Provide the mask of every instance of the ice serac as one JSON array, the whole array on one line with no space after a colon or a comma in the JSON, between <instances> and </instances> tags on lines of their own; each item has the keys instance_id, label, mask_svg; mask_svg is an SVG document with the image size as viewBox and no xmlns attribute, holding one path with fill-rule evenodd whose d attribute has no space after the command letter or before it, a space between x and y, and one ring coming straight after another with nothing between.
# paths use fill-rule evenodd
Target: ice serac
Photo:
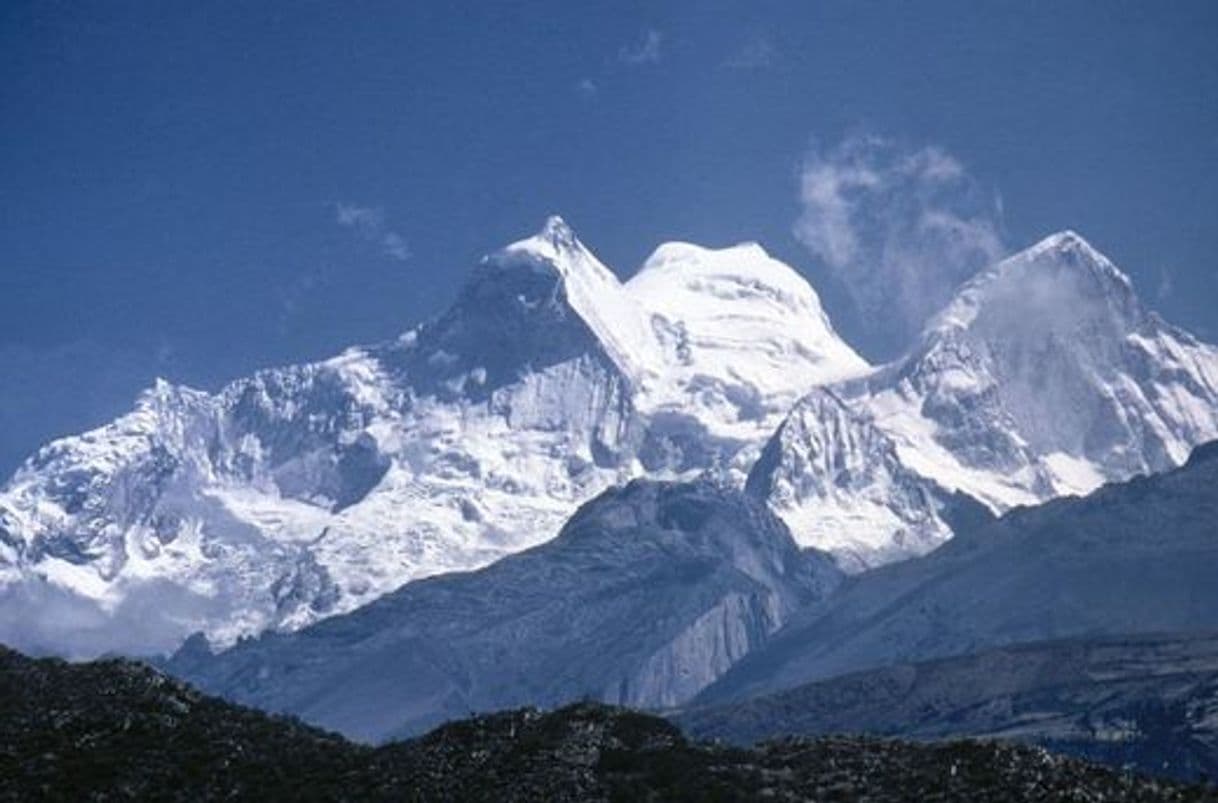
<instances>
[{"instance_id":1,"label":"ice serac","mask_svg":"<svg viewBox=\"0 0 1218 803\"><path fill-rule=\"evenodd\" d=\"M1104 483L1179 466L1193 446L1218 436L1218 349L1170 325L1141 305L1128 278L1077 234L1065 231L994 265L967 283L928 325L915 348L903 359L830 389L846 409L822 418L825 395L817 393L797 406L778 435L771 463L758 469L772 476L772 503L803 543L832 548L835 542L827 521L859 521L868 535L857 551L870 564L920 552L951 536L952 528L938 502L939 494L910 495L911 482L977 500L995 512L1068 494L1086 493ZM884 443L883 456L849 465L843 460L861 443ZM862 495L840 492L862 482L868 490ZM897 489L891 500L883 501L885 484Z\"/></svg>"},{"instance_id":2,"label":"ice serac","mask_svg":"<svg viewBox=\"0 0 1218 803\"><path fill-rule=\"evenodd\" d=\"M782 378L766 385L751 347L690 345L704 367L688 367L636 290L622 285L560 219L550 218L540 232L482 259L448 311L391 342L349 350L330 360L258 372L211 394L160 383L142 398L134 412L96 431L50 443L29 459L0 493L0 639L28 649L85 656L110 650L165 651L196 630L221 645L266 629L290 630L362 605L416 577L478 567L551 538L581 502L638 474L687 479L709 469L742 483L747 460L738 455L759 449L780 416L781 406L823 375L803 366L834 363L842 356L809 287L794 287L790 315L756 318L756 294L717 298L719 315L738 302L760 342L790 343L793 318L805 308L819 318L801 345L774 351L768 362ZM675 408L671 388L698 390L703 375L728 403ZM728 249L719 261L756 269L756 249ZM702 268L686 261L681 270L695 276Z\"/></svg>"},{"instance_id":3,"label":"ice serac","mask_svg":"<svg viewBox=\"0 0 1218 803\"><path fill-rule=\"evenodd\" d=\"M290 712L310 721L368 741L409 734L472 711L526 705L550 706L583 698L643 707L668 707L688 700L760 645L796 611L822 599L840 582L840 573L826 555L798 549L785 527L765 506L733 488L708 482L676 483L636 480L585 503L554 540L477 571L415 581L365 607L290 634L267 634L214 656L201 649L183 649L168 668L213 692L266 709Z\"/></svg>"}]
</instances>

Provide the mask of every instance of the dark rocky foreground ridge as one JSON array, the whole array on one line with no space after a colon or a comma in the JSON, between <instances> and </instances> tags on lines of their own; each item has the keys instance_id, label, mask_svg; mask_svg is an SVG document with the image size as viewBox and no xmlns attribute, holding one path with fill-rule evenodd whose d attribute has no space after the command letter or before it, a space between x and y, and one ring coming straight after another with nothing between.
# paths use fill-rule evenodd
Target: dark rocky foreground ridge
<instances>
[{"instance_id":1,"label":"dark rocky foreground ridge","mask_svg":"<svg viewBox=\"0 0 1218 803\"><path fill-rule=\"evenodd\" d=\"M34 660L0 647L0 798L7 800L111 800L134 799L557 801L703 800L1040 801L1218 801L1216 790L1140 778L1025 747L983 742L908 743L844 737L780 741L749 749L688 742L669 722L625 709L582 703L544 714L527 708L448 724L421 738L372 749L289 719L274 717L208 697L141 664L120 660L71 665L56 659Z\"/></svg>"}]
</instances>

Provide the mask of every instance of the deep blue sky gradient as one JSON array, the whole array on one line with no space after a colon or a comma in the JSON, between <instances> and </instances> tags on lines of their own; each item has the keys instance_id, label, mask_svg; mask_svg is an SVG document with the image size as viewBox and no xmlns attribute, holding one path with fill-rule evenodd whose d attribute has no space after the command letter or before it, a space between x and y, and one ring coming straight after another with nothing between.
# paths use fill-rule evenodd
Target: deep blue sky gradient
<instances>
[{"instance_id":1,"label":"deep blue sky gradient","mask_svg":"<svg viewBox=\"0 0 1218 803\"><path fill-rule=\"evenodd\" d=\"M862 131L947 150L1004 200L1006 238L1016 248L1061 228L1076 228L1132 275L1144 298L1173 321L1214 341L1218 329L1218 3L1028 2L456 3L452 2L66 3L9 1L0 14L0 475L43 439L94 425L127 408L136 392L156 375L209 389L260 366L324 357L349 344L390 337L443 307L479 254L533 231L550 212L560 212L604 260L626 276L660 241L683 238L715 246L753 238L803 271L819 289L839 329L866 351L869 346L840 288L793 237L799 165L810 144ZM382 210L384 231L400 234L412 252L406 261L388 256L374 239L335 222L338 203ZM643 53L648 30L659 36L656 52Z\"/></svg>"}]
</instances>

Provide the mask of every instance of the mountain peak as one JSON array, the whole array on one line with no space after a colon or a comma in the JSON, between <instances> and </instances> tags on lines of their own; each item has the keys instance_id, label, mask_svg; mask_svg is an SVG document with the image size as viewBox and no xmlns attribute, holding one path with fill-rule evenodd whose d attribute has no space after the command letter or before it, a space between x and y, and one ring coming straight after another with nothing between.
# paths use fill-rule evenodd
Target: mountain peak
<instances>
[{"instance_id":1,"label":"mountain peak","mask_svg":"<svg viewBox=\"0 0 1218 803\"><path fill-rule=\"evenodd\" d=\"M1073 229L1064 229L1045 237L1031 248L1036 249L1066 250L1084 248L1094 250L1088 241Z\"/></svg>"},{"instance_id":2,"label":"mountain peak","mask_svg":"<svg viewBox=\"0 0 1218 803\"><path fill-rule=\"evenodd\" d=\"M559 215L551 215L545 221L540 229L533 235L509 245L496 254L490 257L489 261L501 263L504 257L510 258L525 255L551 263L561 271L572 259L583 255L591 256L576 235L573 229Z\"/></svg>"},{"instance_id":3,"label":"mountain peak","mask_svg":"<svg viewBox=\"0 0 1218 803\"><path fill-rule=\"evenodd\" d=\"M151 386L140 392L136 399L135 406L136 410L146 410L150 411L171 410L185 405L206 404L210 398L209 394L204 391L196 390L185 385L175 384L161 377L157 377Z\"/></svg>"},{"instance_id":4,"label":"mountain peak","mask_svg":"<svg viewBox=\"0 0 1218 803\"><path fill-rule=\"evenodd\" d=\"M1127 289L1133 289L1130 280L1110 259L1074 230L1067 229L1048 236L1032 246L1002 262L998 265L1013 264L1019 262L1050 264L1060 269L1088 272L1097 277L1118 283Z\"/></svg>"},{"instance_id":5,"label":"mountain peak","mask_svg":"<svg viewBox=\"0 0 1218 803\"><path fill-rule=\"evenodd\" d=\"M577 241L574 231L560 215L549 215L536 236L546 240L556 247L573 247Z\"/></svg>"},{"instance_id":6,"label":"mountain peak","mask_svg":"<svg viewBox=\"0 0 1218 803\"><path fill-rule=\"evenodd\" d=\"M1107 322L1121 331L1127 330L1144 316L1128 277L1105 256L1073 230L1065 230L1046 237L1033 245L994 264L963 285L948 305L929 324L928 331L932 332L997 324L1005 331L1069 330L1080 325L1082 321Z\"/></svg>"},{"instance_id":7,"label":"mountain peak","mask_svg":"<svg viewBox=\"0 0 1218 803\"><path fill-rule=\"evenodd\" d=\"M723 407L736 420L750 420L788 408L813 385L854 375L869 367L835 332L814 289L794 268L768 255L758 243L745 243L723 248L708 248L683 241L660 244L625 286L628 293L651 314L676 361L672 369L680 387L697 391L683 397L683 405L707 400L707 387L733 388ZM761 396L770 400L761 407L740 401Z\"/></svg>"},{"instance_id":8,"label":"mountain peak","mask_svg":"<svg viewBox=\"0 0 1218 803\"><path fill-rule=\"evenodd\" d=\"M635 276L626 283L636 293L654 295L660 302L673 293L660 285L676 283L696 288L702 292L737 300L744 294L764 296L774 303L795 308L817 317L821 316L821 304L815 290L795 269L773 257L757 242L744 242L721 248L710 248L682 241L662 243L645 261ZM712 284L722 285L713 289Z\"/></svg>"},{"instance_id":9,"label":"mountain peak","mask_svg":"<svg viewBox=\"0 0 1218 803\"><path fill-rule=\"evenodd\" d=\"M474 318L486 317L486 306L511 307L526 318L545 324L572 320L571 315L581 320L622 373L637 383L657 368L654 337L644 312L627 294L617 276L580 242L571 228L560 216L552 215L537 233L487 256L467 287L467 311ZM537 335L553 341L555 332L551 331Z\"/></svg>"}]
</instances>

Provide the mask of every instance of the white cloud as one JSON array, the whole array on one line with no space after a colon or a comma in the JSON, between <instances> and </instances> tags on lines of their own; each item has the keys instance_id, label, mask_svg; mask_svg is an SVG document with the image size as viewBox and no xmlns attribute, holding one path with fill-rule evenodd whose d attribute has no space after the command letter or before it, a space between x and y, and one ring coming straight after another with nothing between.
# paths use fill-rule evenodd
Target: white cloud
<instances>
[{"instance_id":1,"label":"white cloud","mask_svg":"<svg viewBox=\"0 0 1218 803\"><path fill-rule=\"evenodd\" d=\"M354 231L364 240L378 245L385 256L400 261L406 261L412 256L405 237L396 232L386 228L384 210L378 208L364 207L353 204L340 203L335 206L336 223Z\"/></svg>"},{"instance_id":2,"label":"white cloud","mask_svg":"<svg viewBox=\"0 0 1218 803\"><path fill-rule=\"evenodd\" d=\"M724 66L731 69L749 70L762 69L773 66L777 58L777 50L770 39L763 35L757 34L746 39L740 47L725 60Z\"/></svg>"},{"instance_id":3,"label":"white cloud","mask_svg":"<svg viewBox=\"0 0 1218 803\"><path fill-rule=\"evenodd\" d=\"M1160 271L1159 282L1156 291L1157 302L1162 303L1170 299L1174 291L1174 282L1172 274L1167 268L1161 266Z\"/></svg>"},{"instance_id":4,"label":"white cloud","mask_svg":"<svg viewBox=\"0 0 1218 803\"><path fill-rule=\"evenodd\" d=\"M598 87L595 81L590 78L585 78L576 83L576 91L582 96L590 99L595 97L598 92Z\"/></svg>"},{"instance_id":5,"label":"white cloud","mask_svg":"<svg viewBox=\"0 0 1218 803\"><path fill-rule=\"evenodd\" d=\"M624 64L633 66L658 63L661 59L663 35L655 29L645 29L636 41L621 48L618 54L618 61Z\"/></svg>"},{"instance_id":6,"label":"white cloud","mask_svg":"<svg viewBox=\"0 0 1218 803\"><path fill-rule=\"evenodd\" d=\"M404 238L400 235L394 232L387 232L382 238L381 242L382 248L386 255L399 261L405 261L409 259L411 255L410 250Z\"/></svg>"},{"instance_id":7,"label":"white cloud","mask_svg":"<svg viewBox=\"0 0 1218 803\"><path fill-rule=\"evenodd\" d=\"M985 192L954 156L934 146L913 150L878 136L850 136L832 149L813 147L806 157L800 175L801 213L794 225L795 236L832 271L849 292L879 350L892 353L907 346L930 315L937 311L964 280L1005 253L1001 232L1001 199Z\"/></svg>"}]
</instances>

